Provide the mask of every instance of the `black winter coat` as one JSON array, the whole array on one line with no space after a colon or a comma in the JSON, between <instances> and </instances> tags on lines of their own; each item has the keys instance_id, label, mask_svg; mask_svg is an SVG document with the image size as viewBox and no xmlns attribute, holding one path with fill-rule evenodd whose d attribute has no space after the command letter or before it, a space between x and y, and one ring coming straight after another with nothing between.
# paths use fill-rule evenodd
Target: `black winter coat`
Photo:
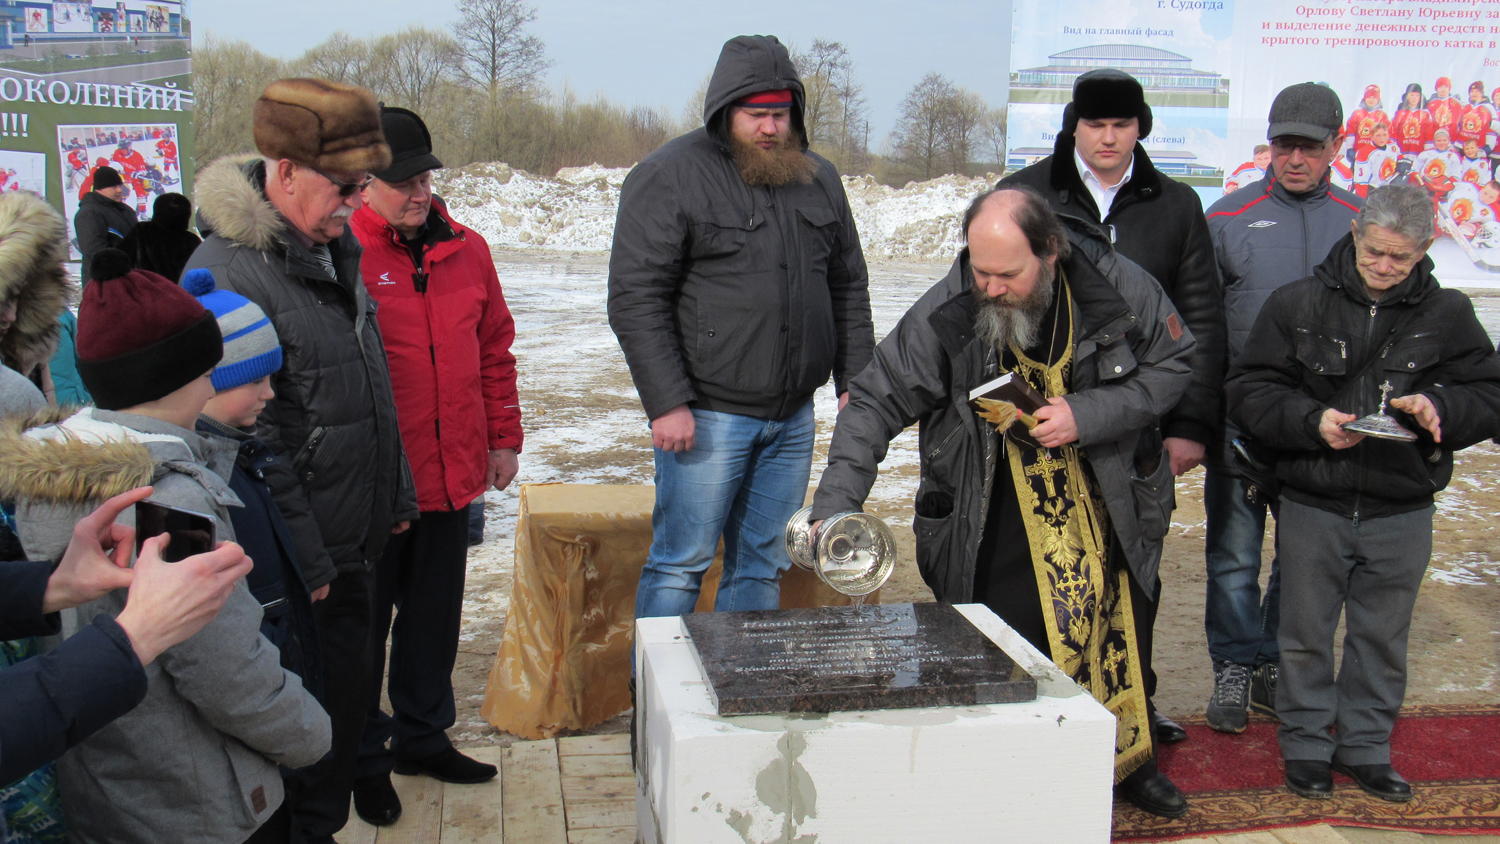
<instances>
[{"instance_id":1,"label":"black winter coat","mask_svg":"<svg viewBox=\"0 0 1500 844\"><path fill-rule=\"evenodd\" d=\"M56 758L141 702L147 691L146 675L124 630L108 615L100 615L91 626L85 627L49 653L0 670L0 789ZM0 640L59 633L60 625L58 614L43 615L41 610L47 582L54 566L49 562L0 562Z\"/></svg>"},{"instance_id":2,"label":"black winter coat","mask_svg":"<svg viewBox=\"0 0 1500 844\"><path fill-rule=\"evenodd\" d=\"M1255 440L1280 451L1276 470L1285 498L1355 519L1388 516L1425 508L1452 477L1453 452L1500 434L1500 359L1465 294L1439 286L1430 257L1422 259L1407 279L1376 301L1369 296L1357 269L1352 235L1345 235L1313 275L1274 291L1258 316L1243 352L1233 365L1226 389L1231 418ZM1408 415L1390 408L1387 412L1420 437L1415 443L1368 438L1348 449L1332 450L1317 431L1323 413L1329 406L1360 417L1380 409L1380 386L1388 380L1393 388L1391 399L1420 392L1432 399L1441 420L1442 443L1438 443Z\"/></svg>"},{"instance_id":3,"label":"black winter coat","mask_svg":"<svg viewBox=\"0 0 1500 844\"><path fill-rule=\"evenodd\" d=\"M804 405L832 373L840 393L870 359L874 343L864 258L842 183L832 164L809 152L819 164L814 182L767 188L749 186L740 175L726 142L728 106L749 93L789 88L794 92L793 125L801 130L803 90L785 48L772 36L744 36L727 43L712 77L705 102L705 127L678 137L644 159L628 176L622 190L610 261L608 312L648 418L655 418L680 404L767 419L784 419Z\"/></svg>"},{"instance_id":4,"label":"black winter coat","mask_svg":"<svg viewBox=\"0 0 1500 844\"><path fill-rule=\"evenodd\" d=\"M122 241L138 223L137 213L124 203L109 198L93 190L81 198L74 220L74 229L78 247L82 255L81 276L86 283L91 277L91 257L106 248L118 248Z\"/></svg>"},{"instance_id":5,"label":"black winter coat","mask_svg":"<svg viewBox=\"0 0 1500 844\"><path fill-rule=\"evenodd\" d=\"M138 224L124 239L118 247L129 256L134 267L159 274L175 282L180 282L183 269L191 255L201 243L201 239L184 227L175 227L153 218Z\"/></svg>"},{"instance_id":6,"label":"black winter coat","mask_svg":"<svg viewBox=\"0 0 1500 844\"><path fill-rule=\"evenodd\" d=\"M275 395L259 418L256 433L282 460L265 477L289 523L301 519L319 535L320 558L301 560L309 584L326 583L327 571L364 572L381 556L396 522L418 517L414 485L402 446L387 361L374 309L360 275L361 246L349 230L329 245L337 277L332 277L292 233L263 193L264 165L258 159L239 161L225 159L200 172L196 184L201 231L210 232L185 269L208 268L219 287L241 294L261 307L276 328L284 354L283 368L271 377Z\"/></svg>"},{"instance_id":7,"label":"black winter coat","mask_svg":"<svg viewBox=\"0 0 1500 844\"><path fill-rule=\"evenodd\" d=\"M998 355L975 332L974 280L965 249L944 280L927 290L876 348L872 363L853 380L850 403L840 412L810 517L815 520L862 508L892 439L913 423L919 424L920 476L913 523L918 571L940 601L956 603L973 600L974 571L987 520L1000 440L992 425L979 419L967 398L970 390L998 374ZM1075 310L1075 358L1068 402L1077 424L1079 445L1107 506L1111 528L1137 582L1151 595L1159 585L1158 569L1173 502L1173 481L1157 420L1178 401L1190 382L1194 340L1190 332L1170 328L1176 311L1152 277L1114 251L1088 222L1064 217L1073 249L1063 266Z\"/></svg>"},{"instance_id":8,"label":"black winter coat","mask_svg":"<svg viewBox=\"0 0 1500 844\"><path fill-rule=\"evenodd\" d=\"M1191 187L1158 173L1141 144L1135 145L1132 176L1119 190L1110 209L1102 216L1076 167L1074 133L1063 130L1056 140L1054 154L1000 181L999 186L1027 185L1040 192L1057 212L1081 218L1099 226L1120 253L1142 267L1157 280L1198 342L1193 362L1194 379L1183 398L1163 422L1163 435L1211 445L1218 424L1225 360L1226 329L1219 275L1212 242L1198 195Z\"/></svg>"}]
</instances>

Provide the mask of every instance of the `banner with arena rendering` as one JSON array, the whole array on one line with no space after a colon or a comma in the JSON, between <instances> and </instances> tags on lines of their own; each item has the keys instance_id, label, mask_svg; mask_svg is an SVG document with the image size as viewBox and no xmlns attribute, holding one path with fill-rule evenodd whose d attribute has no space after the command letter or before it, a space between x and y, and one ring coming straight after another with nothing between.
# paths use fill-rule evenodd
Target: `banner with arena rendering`
<instances>
[{"instance_id":1,"label":"banner with arena rendering","mask_svg":"<svg viewBox=\"0 0 1500 844\"><path fill-rule=\"evenodd\" d=\"M1075 78L1096 67L1116 67L1140 79L1153 112L1154 129L1142 142L1158 169L1197 188L1207 203L1219 195L1232 155L1227 138L1231 84L1229 73L1234 32L1233 0L1080 0L1063 4L1044 0L1014 0L1007 138L1007 169L1019 169L1051 154Z\"/></svg>"},{"instance_id":2,"label":"banner with arena rendering","mask_svg":"<svg viewBox=\"0 0 1500 844\"><path fill-rule=\"evenodd\" d=\"M105 164L121 172L126 187L123 201L147 219L154 198L166 192L189 193L192 175L193 104L189 23L184 3L171 0L117 0L86 2L40 2L13 0L0 9L0 190L27 190L45 197L67 218L73 259L79 258L72 222L80 197L91 189L94 170Z\"/></svg>"},{"instance_id":3,"label":"banner with arena rendering","mask_svg":"<svg viewBox=\"0 0 1500 844\"><path fill-rule=\"evenodd\" d=\"M1020 168L1050 154L1074 78L1094 67L1116 67L1141 79L1155 116L1156 129L1142 142L1161 171L1195 186L1207 205L1223 193L1260 180L1269 161L1264 131L1274 94L1290 84L1312 81L1330 85L1343 101L1348 138L1332 169L1335 183L1359 194L1399 180L1425 186L1433 196L1437 240L1431 252L1441 280L1500 285L1500 62L1500 0L1105 0L1059 3L1048 0L1014 0L1007 167Z\"/></svg>"}]
</instances>

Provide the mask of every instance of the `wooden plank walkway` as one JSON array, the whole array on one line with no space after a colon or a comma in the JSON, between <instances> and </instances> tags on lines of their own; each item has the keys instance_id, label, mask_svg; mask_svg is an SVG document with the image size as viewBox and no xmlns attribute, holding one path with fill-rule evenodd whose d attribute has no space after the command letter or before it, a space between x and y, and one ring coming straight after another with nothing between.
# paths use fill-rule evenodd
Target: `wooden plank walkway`
<instances>
[{"instance_id":1,"label":"wooden plank walkway","mask_svg":"<svg viewBox=\"0 0 1500 844\"><path fill-rule=\"evenodd\" d=\"M444 784L430 778L393 775L392 780L404 807L398 823L377 829L353 816L337 837L338 844L631 844L636 840L634 786L627 735L573 737L533 742L517 742L509 747L465 748L465 754L501 767L501 776L481 785Z\"/></svg>"},{"instance_id":2,"label":"wooden plank walkway","mask_svg":"<svg viewBox=\"0 0 1500 844\"><path fill-rule=\"evenodd\" d=\"M404 808L401 819L391 827L375 828L354 817L337 837L338 844L632 844L636 841L634 787L627 735L573 737L533 742L517 742L509 747L465 748L465 754L501 767L501 776L481 785L444 784L426 777L392 776ZM1321 825L1185 840L1178 844L1349 844L1349 840L1330 826Z\"/></svg>"}]
</instances>

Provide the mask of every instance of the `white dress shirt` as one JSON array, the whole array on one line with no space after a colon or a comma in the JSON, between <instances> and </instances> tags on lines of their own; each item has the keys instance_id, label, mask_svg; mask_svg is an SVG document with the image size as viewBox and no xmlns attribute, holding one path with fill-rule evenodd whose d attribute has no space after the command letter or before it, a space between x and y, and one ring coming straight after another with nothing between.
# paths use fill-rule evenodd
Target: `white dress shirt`
<instances>
[{"instance_id":1,"label":"white dress shirt","mask_svg":"<svg viewBox=\"0 0 1500 844\"><path fill-rule=\"evenodd\" d=\"M1134 164L1133 156L1122 177L1114 186L1105 188L1075 148L1074 153L1075 165L1085 187L1089 190L1098 208L1101 221L1108 215L1113 202L1120 188L1132 178Z\"/></svg>"}]
</instances>

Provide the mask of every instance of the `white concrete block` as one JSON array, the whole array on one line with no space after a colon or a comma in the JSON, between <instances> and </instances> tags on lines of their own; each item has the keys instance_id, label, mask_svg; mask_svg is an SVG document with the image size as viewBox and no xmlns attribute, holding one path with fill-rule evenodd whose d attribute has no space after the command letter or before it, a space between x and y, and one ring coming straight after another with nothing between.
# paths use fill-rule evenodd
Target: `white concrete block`
<instances>
[{"instance_id":1,"label":"white concrete block","mask_svg":"<svg viewBox=\"0 0 1500 844\"><path fill-rule=\"evenodd\" d=\"M1023 703L794 715L718 717L686 631L677 617L637 621L638 711L637 809L640 840L649 844L758 844L812 842L819 844L912 844L916 842L1030 842L1103 844L1110 836L1115 728L1113 716L982 605L961 605L959 610L1038 679L1039 698Z\"/></svg>"}]
</instances>

